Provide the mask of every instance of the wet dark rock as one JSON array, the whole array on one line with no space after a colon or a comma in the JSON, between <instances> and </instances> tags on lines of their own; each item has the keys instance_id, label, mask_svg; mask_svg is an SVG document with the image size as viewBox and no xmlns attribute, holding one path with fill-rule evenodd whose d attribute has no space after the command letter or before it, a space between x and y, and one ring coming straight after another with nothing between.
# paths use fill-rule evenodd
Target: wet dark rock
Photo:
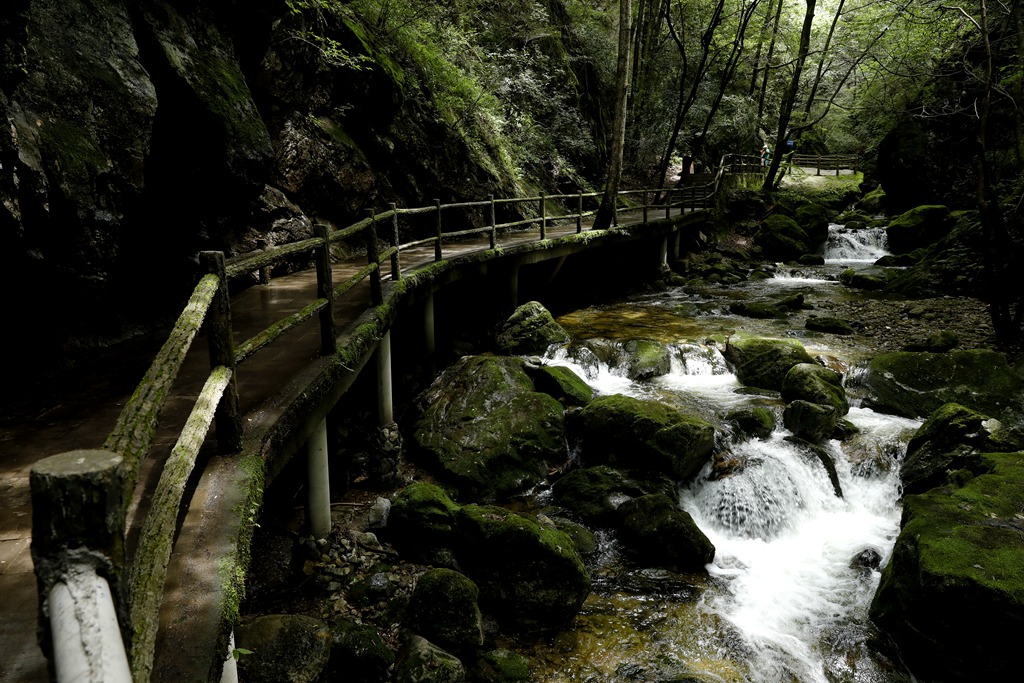
<instances>
[{"instance_id":1,"label":"wet dark rock","mask_svg":"<svg viewBox=\"0 0 1024 683\"><path fill-rule=\"evenodd\" d=\"M968 470L976 474L984 473L987 463L979 453L1016 451L1024 447L1024 434L1008 429L999 421L955 403L949 403L934 411L910 441L900 471L904 495L923 492L946 483L949 471Z\"/></svg>"},{"instance_id":2,"label":"wet dark rock","mask_svg":"<svg viewBox=\"0 0 1024 683\"><path fill-rule=\"evenodd\" d=\"M647 566L660 567L685 571L703 571L706 564L714 559L715 547L700 530L688 513L680 509L674 500L662 494L653 494L628 501L620 507L623 515L620 537L636 561Z\"/></svg>"},{"instance_id":3,"label":"wet dark rock","mask_svg":"<svg viewBox=\"0 0 1024 683\"><path fill-rule=\"evenodd\" d=\"M565 533L572 541L577 551L581 557L588 557L598 550L598 542L595 533L586 527L573 521L560 517L552 517L551 520L557 529Z\"/></svg>"},{"instance_id":4,"label":"wet dark rock","mask_svg":"<svg viewBox=\"0 0 1024 683\"><path fill-rule=\"evenodd\" d=\"M864 400L866 405L880 411L910 417L926 417L946 403L954 402L976 411L998 418L1011 426L1020 423L1024 414L1024 380L1011 369L1002 354L989 350L956 350L944 353L898 352L879 354L869 364L868 371L862 380L868 394Z\"/></svg>"},{"instance_id":5,"label":"wet dark rock","mask_svg":"<svg viewBox=\"0 0 1024 683\"><path fill-rule=\"evenodd\" d=\"M742 408L729 412L724 418L733 424L740 433L752 437L764 439L769 438L776 428L776 418L774 410L761 406Z\"/></svg>"},{"instance_id":6,"label":"wet dark rock","mask_svg":"<svg viewBox=\"0 0 1024 683\"><path fill-rule=\"evenodd\" d=\"M876 548L867 548L857 553L853 558L850 564L851 568L859 570L865 573L869 573L880 568L883 559L881 554Z\"/></svg>"},{"instance_id":7,"label":"wet dark rock","mask_svg":"<svg viewBox=\"0 0 1024 683\"><path fill-rule=\"evenodd\" d=\"M820 266L825 264L825 260L824 256L816 254L805 254L800 256L797 262L802 265L811 266Z\"/></svg>"},{"instance_id":8,"label":"wet dark rock","mask_svg":"<svg viewBox=\"0 0 1024 683\"><path fill-rule=\"evenodd\" d=\"M419 636L413 636L406 643L400 654L399 660L395 668L395 683L463 683L466 679L465 667L457 657Z\"/></svg>"},{"instance_id":9,"label":"wet dark rock","mask_svg":"<svg viewBox=\"0 0 1024 683\"><path fill-rule=\"evenodd\" d=\"M836 408L815 403L804 400L795 400L787 404L783 414L783 420L785 427L796 435L816 444L831 436L834 431L839 418L839 414Z\"/></svg>"},{"instance_id":10,"label":"wet dark rock","mask_svg":"<svg viewBox=\"0 0 1024 683\"><path fill-rule=\"evenodd\" d=\"M907 254L919 248L929 246L948 234L952 226L949 208L939 205L923 205L909 210L892 220L886 230L890 252L897 254Z\"/></svg>"},{"instance_id":11,"label":"wet dark rock","mask_svg":"<svg viewBox=\"0 0 1024 683\"><path fill-rule=\"evenodd\" d=\"M956 221L953 229L937 243L925 248L917 249L910 255L914 260L907 268L896 275L886 287L887 291L914 298L937 297L952 295L967 296L987 296L988 283L984 258L985 249L984 234L976 212L956 212L951 217Z\"/></svg>"},{"instance_id":12,"label":"wet dark rock","mask_svg":"<svg viewBox=\"0 0 1024 683\"><path fill-rule=\"evenodd\" d=\"M472 665L472 680L479 681L483 683L517 683L529 680L530 676L530 662L528 658L520 654L503 649L497 649L482 653Z\"/></svg>"},{"instance_id":13,"label":"wet dark rock","mask_svg":"<svg viewBox=\"0 0 1024 683\"><path fill-rule=\"evenodd\" d=\"M805 328L809 330L831 334L842 335L850 335L854 334L854 328L847 322L838 318L827 316L809 316L805 322Z\"/></svg>"},{"instance_id":14,"label":"wet dark rock","mask_svg":"<svg viewBox=\"0 0 1024 683\"><path fill-rule=\"evenodd\" d=\"M758 319L785 318L787 316L787 312L778 306L763 302L737 302L729 305L730 312L740 316Z\"/></svg>"},{"instance_id":15,"label":"wet dark rock","mask_svg":"<svg viewBox=\"0 0 1024 683\"><path fill-rule=\"evenodd\" d=\"M695 476L710 455L713 446L715 429L710 423L658 402L619 395L598 397L582 410L579 416L579 435L583 462L589 465L605 464L627 468L656 471L684 480Z\"/></svg>"},{"instance_id":16,"label":"wet dark rock","mask_svg":"<svg viewBox=\"0 0 1024 683\"><path fill-rule=\"evenodd\" d=\"M439 566L453 566L451 549L456 546L456 517L459 507L439 486L425 482L416 482L404 488L394 497L388 518L387 535L402 556L411 560Z\"/></svg>"},{"instance_id":17,"label":"wet dark rock","mask_svg":"<svg viewBox=\"0 0 1024 683\"><path fill-rule=\"evenodd\" d=\"M482 620L478 602L479 591L475 583L463 574L449 569L439 568L429 570L419 577L405 612L402 627L452 652L463 652L481 647L484 639Z\"/></svg>"},{"instance_id":18,"label":"wet dark rock","mask_svg":"<svg viewBox=\"0 0 1024 683\"><path fill-rule=\"evenodd\" d=\"M800 363L812 363L813 361L799 341L788 339L747 338L728 342L724 353L725 357L735 368L739 381L745 385L765 389L780 390L784 379L791 367Z\"/></svg>"},{"instance_id":19,"label":"wet dark rock","mask_svg":"<svg viewBox=\"0 0 1024 683\"><path fill-rule=\"evenodd\" d=\"M238 660L239 675L246 680L261 683L275 683L286 680L298 683L311 683L318 680L327 663L331 653L332 637L327 625L318 619L301 615L276 614L256 617L241 624L235 629L235 648L250 651Z\"/></svg>"},{"instance_id":20,"label":"wet dark rock","mask_svg":"<svg viewBox=\"0 0 1024 683\"><path fill-rule=\"evenodd\" d=\"M629 340L622 346L623 356L621 363L627 377L634 380L648 379L668 374L671 369L671 353L666 344L651 340Z\"/></svg>"},{"instance_id":21,"label":"wet dark rock","mask_svg":"<svg viewBox=\"0 0 1024 683\"><path fill-rule=\"evenodd\" d=\"M843 271L839 275L839 281L845 286L857 289L872 290L880 290L886 287L893 275L889 269L872 266L865 268L849 268Z\"/></svg>"},{"instance_id":22,"label":"wet dark rock","mask_svg":"<svg viewBox=\"0 0 1024 683\"><path fill-rule=\"evenodd\" d=\"M900 532L870 608L871 619L894 640L911 671L920 679L959 682L1003 679L1018 667L1018 634L1024 631L1024 522L1020 517L1024 504L1024 453L985 454L987 472L957 485L949 485L905 498Z\"/></svg>"},{"instance_id":23,"label":"wet dark rock","mask_svg":"<svg viewBox=\"0 0 1024 683\"><path fill-rule=\"evenodd\" d=\"M920 351L938 353L949 351L959 346L960 342L959 338L956 333L948 330L940 330L924 338L918 339L906 344L903 350L908 351Z\"/></svg>"},{"instance_id":24,"label":"wet dark rock","mask_svg":"<svg viewBox=\"0 0 1024 683\"><path fill-rule=\"evenodd\" d=\"M563 366L543 365L536 369L526 368L528 375L533 379L536 390L554 397L566 406L584 406L592 400L594 393L590 386L570 368Z\"/></svg>"},{"instance_id":25,"label":"wet dark rock","mask_svg":"<svg viewBox=\"0 0 1024 683\"><path fill-rule=\"evenodd\" d=\"M792 218L779 214L773 214L766 219L755 237L755 243L761 248L765 258L774 261L796 261L801 255L815 251L811 239L803 228Z\"/></svg>"},{"instance_id":26,"label":"wet dark rock","mask_svg":"<svg viewBox=\"0 0 1024 683\"><path fill-rule=\"evenodd\" d=\"M386 683L390 677L390 669L395 661L395 655L387 646L377 629L372 626L345 620L338 620L330 626L332 642L330 657L325 674L329 678L342 678L360 683Z\"/></svg>"},{"instance_id":27,"label":"wet dark rock","mask_svg":"<svg viewBox=\"0 0 1024 683\"><path fill-rule=\"evenodd\" d=\"M551 345L564 343L570 340L569 334L554 320L550 312L538 301L530 301L518 307L513 313L499 328L496 340L499 351L506 354L543 354Z\"/></svg>"},{"instance_id":28,"label":"wet dark rock","mask_svg":"<svg viewBox=\"0 0 1024 683\"><path fill-rule=\"evenodd\" d=\"M813 252L828 240L829 210L820 205L813 203L807 203L797 208L794 217L796 221L808 236L808 252Z\"/></svg>"},{"instance_id":29,"label":"wet dark rock","mask_svg":"<svg viewBox=\"0 0 1024 683\"><path fill-rule=\"evenodd\" d=\"M850 681L851 672L856 672L855 680L869 683L913 683L914 679L906 673L897 653L893 649L891 643L869 624L857 624L843 623L827 627L822 637L822 653L824 673L827 681Z\"/></svg>"},{"instance_id":30,"label":"wet dark rock","mask_svg":"<svg viewBox=\"0 0 1024 683\"><path fill-rule=\"evenodd\" d=\"M781 387L781 397L786 401L803 400L836 409L838 417L849 413L849 404L842 383L842 377L834 371L816 363L802 363L794 366L787 372Z\"/></svg>"},{"instance_id":31,"label":"wet dark rock","mask_svg":"<svg viewBox=\"0 0 1024 683\"><path fill-rule=\"evenodd\" d=\"M797 293L781 298L774 303L780 308L792 311L805 310L810 306L805 302L805 297L802 293Z\"/></svg>"},{"instance_id":32,"label":"wet dark rock","mask_svg":"<svg viewBox=\"0 0 1024 683\"><path fill-rule=\"evenodd\" d=\"M674 495L676 486L671 479L653 473L637 472L631 474L611 467L602 466L574 469L554 483L552 490L553 502L571 511L586 523L604 527L616 526L621 519L620 506L627 500L656 492Z\"/></svg>"},{"instance_id":33,"label":"wet dark rock","mask_svg":"<svg viewBox=\"0 0 1024 683\"><path fill-rule=\"evenodd\" d=\"M843 498L844 496L834 459L830 453L824 448L815 443L805 440L799 436L786 437L787 441L798 445L804 450L805 454L809 453L820 462L825 469L833 488L834 493L837 498Z\"/></svg>"},{"instance_id":34,"label":"wet dark rock","mask_svg":"<svg viewBox=\"0 0 1024 683\"><path fill-rule=\"evenodd\" d=\"M458 487L461 493L482 500L491 500L518 492L543 480L550 464L563 463L567 457L564 430L564 411L560 403L548 394L537 392L518 358L485 356L464 356L443 372L419 398L420 417L415 424L413 437L421 457L437 474Z\"/></svg>"}]
</instances>

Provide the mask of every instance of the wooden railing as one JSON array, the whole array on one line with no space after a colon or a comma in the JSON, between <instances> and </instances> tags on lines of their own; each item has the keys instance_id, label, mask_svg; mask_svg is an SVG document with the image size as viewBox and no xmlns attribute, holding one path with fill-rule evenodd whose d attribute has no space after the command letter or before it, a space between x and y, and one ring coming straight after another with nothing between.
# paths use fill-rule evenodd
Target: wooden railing
<instances>
[{"instance_id":1,"label":"wooden railing","mask_svg":"<svg viewBox=\"0 0 1024 683\"><path fill-rule=\"evenodd\" d=\"M584 207L602 194L584 192L446 204L436 200L431 207L397 208L394 204L339 230L318 224L314 237L225 259L222 252L203 252L200 259L207 273L201 278L169 336L118 419L102 450L75 453L92 453L114 484L113 494L106 479L102 509L89 512L109 521L112 506L119 508L119 529L123 529L142 463L153 442L162 409L202 324L206 323L212 370L162 471L141 530L127 581L123 581L123 538L117 542L118 532L108 533L102 542L85 541L85 550L101 559L87 563L99 571L99 578L120 611L121 629L131 646L131 675L136 682L150 680L158 618L170 556L185 489L211 425L216 423L217 447L222 453L238 453L243 435L235 367L314 316L319 316L322 354L338 351L334 303L368 278L373 306L383 303L382 271L388 263L392 281L402 278L401 255L411 249L433 244L435 262L444 259L444 241L487 234L490 248L498 247L499 237L528 226L539 226L539 239L545 241L549 224L574 221L577 234L583 231L583 221L597 212ZM228 283L257 271L265 275L273 266L294 258L315 258L317 278L316 300L240 343L235 345ZM695 211L713 207L721 168L714 183L696 186L622 191L618 196L630 209L642 212L642 220L647 223L650 212ZM39 461L32 475L33 507L41 510L52 506L55 479L66 496L98 500L81 481L80 462L63 454ZM72 569L67 558L79 552L61 546L59 537L74 535L51 526L53 558L46 576L40 575L41 602L66 589ZM332 283L331 244L362 241L368 263L345 282ZM121 680L126 666L122 649L119 664L103 664L105 655L83 649L72 655L55 654L86 662L63 670L91 669ZM481 227L446 232L445 211L481 211L485 218ZM401 242L404 222L425 216L434 223L431 235ZM535 209L534 215L498 223L499 212L525 214ZM550 213L551 208L572 206L568 213ZM620 211L617 201L613 222L617 227ZM65 519L68 529L79 522ZM33 528L33 539L43 531Z\"/></svg>"},{"instance_id":2,"label":"wooden railing","mask_svg":"<svg viewBox=\"0 0 1024 683\"><path fill-rule=\"evenodd\" d=\"M835 175L839 175L841 170L852 170L855 174L859 169L860 155L851 154L812 155L807 154L791 154L787 161L793 166L817 169L816 175L821 175L821 171L835 171Z\"/></svg>"}]
</instances>

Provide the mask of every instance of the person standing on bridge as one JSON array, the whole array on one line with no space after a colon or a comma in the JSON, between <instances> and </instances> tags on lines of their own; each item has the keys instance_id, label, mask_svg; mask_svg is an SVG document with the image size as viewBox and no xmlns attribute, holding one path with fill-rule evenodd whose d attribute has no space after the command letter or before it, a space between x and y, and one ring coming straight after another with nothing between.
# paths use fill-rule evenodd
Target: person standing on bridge
<instances>
[{"instance_id":1,"label":"person standing on bridge","mask_svg":"<svg viewBox=\"0 0 1024 683\"><path fill-rule=\"evenodd\" d=\"M765 167L769 165L771 157L771 149L766 141L762 147L760 151L761 165Z\"/></svg>"}]
</instances>

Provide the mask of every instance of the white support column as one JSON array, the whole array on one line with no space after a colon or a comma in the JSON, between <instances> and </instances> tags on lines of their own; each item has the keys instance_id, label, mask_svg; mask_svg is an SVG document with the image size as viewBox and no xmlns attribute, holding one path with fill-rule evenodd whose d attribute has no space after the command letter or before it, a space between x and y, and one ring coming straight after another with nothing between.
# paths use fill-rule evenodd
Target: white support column
<instances>
[{"instance_id":1,"label":"white support column","mask_svg":"<svg viewBox=\"0 0 1024 683\"><path fill-rule=\"evenodd\" d=\"M61 582L55 584L50 592L48 600L52 636L55 678L58 683L73 681L87 683L131 683L132 678L115 611L111 592L106 579L97 575L91 566L81 565L72 568Z\"/></svg>"},{"instance_id":2,"label":"white support column","mask_svg":"<svg viewBox=\"0 0 1024 683\"><path fill-rule=\"evenodd\" d=\"M220 683L238 683L237 662L234 655L235 643L235 638L233 630L229 636L228 651L227 656L223 665Z\"/></svg>"},{"instance_id":3,"label":"white support column","mask_svg":"<svg viewBox=\"0 0 1024 683\"><path fill-rule=\"evenodd\" d=\"M318 539L326 537L331 528L329 467L328 460L328 444L326 420L322 420L307 442L308 484L308 495L307 518L311 534Z\"/></svg>"},{"instance_id":4,"label":"white support column","mask_svg":"<svg viewBox=\"0 0 1024 683\"><path fill-rule=\"evenodd\" d=\"M667 268L668 264L669 237L665 236L667 237L663 238L660 246L659 261L659 265L663 268Z\"/></svg>"},{"instance_id":5,"label":"white support column","mask_svg":"<svg viewBox=\"0 0 1024 683\"><path fill-rule=\"evenodd\" d=\"M394 422L393 398L390 331L384 334L378 347L377 356L378 398L378 415L379 425L384 426Z\"/></svg>"}]
</instances>

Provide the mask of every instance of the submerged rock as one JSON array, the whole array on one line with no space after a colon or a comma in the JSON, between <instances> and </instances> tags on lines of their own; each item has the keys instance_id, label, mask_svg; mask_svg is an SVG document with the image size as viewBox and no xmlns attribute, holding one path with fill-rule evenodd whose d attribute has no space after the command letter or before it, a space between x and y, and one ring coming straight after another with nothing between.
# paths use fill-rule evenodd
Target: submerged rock
<instances>
[{"instance_id":1,"label":"submerged rock","mask_svg":"<svg viewBox=\"0 0 1024 683\"><path fill-rule=\"evenodd\" d=\"M1019 668L1019 634L1024 632L1024 466L1024 453L984 454L989 472L970 479L961 486L949 485L905 498L900 533L870 609L871 619L895 641L911 671L921 679L960 682L1005 680Z\"/></svg>"}]
</instances>

